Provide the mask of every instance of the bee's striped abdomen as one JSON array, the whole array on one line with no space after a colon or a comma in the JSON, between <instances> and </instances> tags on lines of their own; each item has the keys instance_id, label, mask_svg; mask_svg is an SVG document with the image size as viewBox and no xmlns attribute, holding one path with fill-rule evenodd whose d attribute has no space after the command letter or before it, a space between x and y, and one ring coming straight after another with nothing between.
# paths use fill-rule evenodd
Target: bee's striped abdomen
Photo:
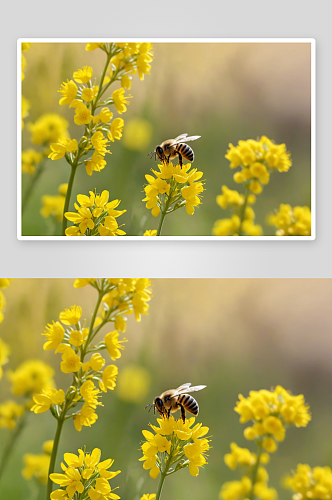
<instances>
[{"instance_id":1,"label":"bee's striped abdomen","mask_svg":"<svg viewBox=\"0 0 332 500\"><path fill-rule=\"evenodd\" d=\"M194 160L194 152L191 147L186 144L182 143L180 144L178 144L176 148L179 153L190 162L193 162Z\"/></svg>"},{"instance_id":2,"label":"bee's striped abdomen","mask_svg":"<svg viewBox=\"0 0 332 500\"><path fill-rule=\"evenodd\" d=\"M186 410L194 415L198 415L199 409L199 407L197 401L191 396L187 394L182 394L184 395L179 396L178 401Z\"/></svg>"}]
</instances>

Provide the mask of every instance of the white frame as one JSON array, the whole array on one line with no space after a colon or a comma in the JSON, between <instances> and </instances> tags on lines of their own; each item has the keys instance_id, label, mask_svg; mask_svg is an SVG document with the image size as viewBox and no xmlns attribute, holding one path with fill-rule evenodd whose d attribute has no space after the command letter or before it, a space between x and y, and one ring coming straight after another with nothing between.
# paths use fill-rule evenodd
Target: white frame
<instances>
[{"instance_id":1,"label":"white frame","mask_svg":"<svg viewBox=\"0 0 332 500\"><path fill-rule=\"evenodd\" d=\"M222 241L227 240L254 241L262 240L267 241L302 241L315 240L316 236L316 41L312 38L91 38L19 38L17 44L17 148L17 240L41 240L70 241L74 240L83 241L102 241L145 240L201 240ZM116 237L102 236L87 237L53 236L22 236L21 231L22 220L21 213L22 185L21 159L22 145L21 114L21 99L22 93L21 70L21 43L87 43L93 42L97 43L108 42L140 42L163 43L284 43L311 43L311 49L311 217L311 236L285 236L281 237L275 236L161 236L157 237L135 236L120 236Z\"/></svg>"}]
</instances>

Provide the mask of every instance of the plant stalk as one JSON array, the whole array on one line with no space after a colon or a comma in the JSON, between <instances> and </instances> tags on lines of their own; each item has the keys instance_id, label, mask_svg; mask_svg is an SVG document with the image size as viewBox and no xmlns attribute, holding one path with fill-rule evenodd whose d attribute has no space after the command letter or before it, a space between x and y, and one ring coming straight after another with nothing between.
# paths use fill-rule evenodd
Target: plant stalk
<instances>
[{"instance_id":1,"label":"plant stalk","mask_svg":"<svg viewBox=\"0 0 332 500\"><path fill-rule=\"evenodd\" d=\"M49 500L52 492L53 487L53 483L51 479L50 480L50 476L54 471L55 464L60 438L62 429L65 418L65 408L57 421L57 427L53 445L51 457L48 474L47 492L46 496L46 500Z\"/></svg>"},{"instance_id":2,"label":"plant stalk","mask_svg":"<svg viewBox=\"0 0 332 500\"><path fill-rule=\"evenodd\" d=\"M68 210L72 191L73 184L77 168L77 163L79 158L79 154L78 153L76 161L71 166L71 173L70 178L68 183L68 187L66 195L65 203L64 207L62 225L62 236L65 236L65 232L67 227L67 222L68 222L65 216L65 214Z\"/></svg>"}]
</instances>

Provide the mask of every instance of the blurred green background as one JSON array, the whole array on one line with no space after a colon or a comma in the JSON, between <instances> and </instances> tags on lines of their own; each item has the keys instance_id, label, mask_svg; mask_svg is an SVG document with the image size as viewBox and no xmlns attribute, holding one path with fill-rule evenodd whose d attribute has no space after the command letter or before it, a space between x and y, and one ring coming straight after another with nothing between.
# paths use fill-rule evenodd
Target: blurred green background
<instances>
[{"instance_id":1,"label":"blurred green background","mask_svg":"<svg viewBox=\"0 0 332 500\"><path fill-rule=\"evenodd\" d=\"M100 446L103 459L110 458L116 459L112 469L123 471L112 482L123 500L139 500L142 494L156 492L158 481L151 479L138 460L141 456L139 449L143 437L141 431L157 418L143 408L162 392L188 382L208 385L196 395L201 410L196 420L209 427L212 441L208 462L197 478L191 477L187 468L166 480L163 499L217 500L222 482L239 479L239 473L230 471L224 464L223 457L233 441L254 451L254 444L243 438L244 425L239 423L239 416L233 410L239 394L246 396L250 390L269 389L280 384L295 394L303 394L311 409L313 417L307 428L291 428L267 467L270 477L270 486L276 487L282 500L291 499L291 491L281 489L280 479L299 463L332 466L332 440L331 308L332 280L324 279L152 279L153 296L148 316L142 317L141 323L136 323L133 317L129 318L126 336L129 340L116 363L119 368L118 384L114 392L109 391L102 399L104 406L98 408L98 421L90 428L77 432L71 420L66 423L60 445L58 465L64 452L75 452L86 444L88 451ZM60 372L60 355L42 349L45 338L41 336L47 322L58 319L60 311L74 304L83 306L82 320L91 318L96 298L96 291L90 287L74 289L72 279L15 279L4 292L7 299L5 318L0 327L0 337L11 345L12 353L5 369L14 369L27 358L41 359L55 367L57 388L67 388L72 378ZM55 421L49 412L39 415L30 414L29 423L11 459L0 487L0 498L33 500L38 498L39 486L31 480L28 484L21 476L22 456L26 452L39 453L43 442L54 437ZM128 391L125 387L124 374L134 367L146 370L150 381L140 395L138 388ZM10 397L9 385L5 377L0 381L1 401ZM1 449L6 441L7 431L2 429L0 435ZM136 402L127 402L128 394L137 398Z\"/></svg>"},{"instance_id":2,"label":"blurred green background","mask_svg":"<svg viewBox=\"0 0 332 500\"><path fill-rule=\"evenodd\" d=\"M166 217L162 235L210 235L215 220L229 216L229 212L221 209L216 203L216 196L221 193L221 186L225 184L231 189L242 189L232 179L233 173L225 156L229 143L237 144L239 140L256 139L264 134L277 143L285 143L294 163L288 173L274 173L254 207L257 223L263 225L265 235L274 235L273 228L265 224L266 216L284 203L310 206L310 143L311 104L310 97L310 43L154 43L154 59L150 73L142 82L135 74L130 94L134 95L126 112L122 116L125 122L123 139L111 144L112 155L107 155L108 164L101 173L94 172L91 179L82 168L76 175L71 204L71 209L78 193L87 194L89 190L110 190L110 199L122 199L120 207L128 211L120 218L128 235L142 235L146 229L157 228L158 222L145 207L143 187L146 182L144 175L157 165L150 159L146 155L163 141L183 133L203 136L192 144L195 154L194 167L204 172L205 188L203 203L191 217L183 209ZM85 52L85 44L34 43L26 54L27 66L22 92L31 104L30 115L24 122L34 121L43 113L58 112L70 122L70 137L80 139L84 129L73 123L74 110L57 104L61 95L57 92L62 82L71 79L74 71L86 65L93 66L94 76L99 76L103 67L105 55L102 51ZM55 162L50 160L23 217L23 235L47 235L60 234L60 224L39 216L42 194L56 195L59 184L67 182L70 174L67 162L63 159ZM141 143L141 150L133 149L127 136L132 119L146 120L151 127L151 137ZM23 148L31 147L27 125L23 132ZM24 189L28 175L24 174Z\"/></svg>"}]
</instances>

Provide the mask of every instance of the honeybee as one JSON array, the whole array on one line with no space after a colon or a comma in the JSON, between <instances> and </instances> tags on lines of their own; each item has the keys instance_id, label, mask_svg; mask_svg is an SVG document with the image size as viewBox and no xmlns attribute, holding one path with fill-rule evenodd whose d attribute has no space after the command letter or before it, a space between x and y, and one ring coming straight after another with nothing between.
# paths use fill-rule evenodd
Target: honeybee
<instances>
[{"instance_id":1,"label":"honeybee","mask_svg":"<svg viewBox=\"0 0 332 500\"><path fill-rule=\"evenodd\" d=\"M192 148L185 143L186 142L196 140L202 136L195 136L187 137L188 134L182 134L174 139L170 139L165 141L161 144L155 148L155 150L149 153L151 159L154 153L156 160L156 155L163 162L169 163L169 161L179 156L179 164L182 169L182 157L186 159L192 163L194 160L194 152Z\"/></svg>"},{"instance_id":2,"label":"honeybee","mask_svg":"<svg viewBox=\"0 0 332 500\"><path fill-rule=\"evenodd\" d=\"M187 383L180 386L176 389L172 389L164 392L159 396L155 398L153 403L147 405L145 409L150 406L149 411L154 407L154 414L156 409L162 418L169 418L170 414L176 411L181 408L181 416L184 423L185 421L185 410L194 415L198 415L199 409L197 401L187 393L199 391L205 388L207 386L202 385L191 387L191 383Z\"/></svg>"}]
</instances>

